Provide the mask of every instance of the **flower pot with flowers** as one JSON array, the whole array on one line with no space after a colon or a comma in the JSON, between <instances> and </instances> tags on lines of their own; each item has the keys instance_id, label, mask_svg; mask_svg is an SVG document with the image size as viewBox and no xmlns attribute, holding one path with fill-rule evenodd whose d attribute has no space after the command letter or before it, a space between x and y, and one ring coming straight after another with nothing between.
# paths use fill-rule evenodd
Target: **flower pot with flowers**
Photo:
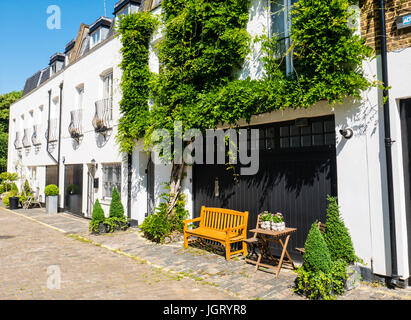
<instances>
[{"instance_id":1,"label":"flower pot with flowers","mask_svg":"<svg viewBox=\"0 0 411 320\"><path fill-rule=\"evenodd\" d=\"M264 213L260 213L259 218L260 216L260 227L261 229L270 230L271 226L271 223L272 215L270 212L266 211L262 212Z\"/></svg>"},{"instance_id":2,"label":"flower pot with flowers","mask_svg":"<svg viewBox=\"0 0 411 320\"><path fill-rule=\"evenodd\" d=\"M284 219L282 213L279 213L279 212L274 215L272 215L271 222L271 230L276 231L281 231L285 230L285 226Z\"/></svg>"}]
</instances>

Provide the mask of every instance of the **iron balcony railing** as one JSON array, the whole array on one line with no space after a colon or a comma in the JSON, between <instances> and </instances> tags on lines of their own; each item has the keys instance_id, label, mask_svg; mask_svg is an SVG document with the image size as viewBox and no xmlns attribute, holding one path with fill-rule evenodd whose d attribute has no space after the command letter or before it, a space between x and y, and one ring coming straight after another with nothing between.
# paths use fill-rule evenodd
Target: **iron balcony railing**
<instances>
[{"instance_id":1,"label":"iron balcony railing","mask_svg":"<svg viewBox=\"0 0 411 320\"><path fill-rule=\"evenodd\" d=\"M75 110L70 112L71 117L71 121L69 126L68 129L70 135L72 139L76 140L78 142L83 135L82 128L82 110L78 109L80 110Z\"/></svg>"},{"instance_id":2,"label":"iron balcony railing","mask_svg":"<svg viewBox=\"0 0 411 320\"><path fill-rule=\"evenodd\" d=\"M24 148L28 148L31 147L31 143L30 139L31 133L31 129L26 128L25 130L24 128L24 134L22 142L24 147Z\"/></svg>"},{"instance_id":3,"label":"iron balcony railing","mask_svg":"<svg viewBox=\"0 0 411 320\"><path fill-rule=\"evenodd\" d=\"M112 111L113 102L112 98L108 98L110 99L105 99L95 102L95 115L92 122L95 132L105 134L108 130L112 129L112 127L113 109Z\"/></svg>"},{"instance_id":4,"label":"iron balcony railing","mask_svg":"<svg viewBox=\"0 0 411 320\"><path fill-rule=\"evenodd\" d=\"M41 145L41 142L39 138L40 126L38 125L34 125L33 127L33 131L32 138L31 138L33 146L37 146Z\"/></svg>"},{"instance_id":5,"label":"iron balcony railing","mask_svg":"<svg viewBox=\"0 0 411 320\"><path fill-rule=\"evenodd\" d=\"M58 119L52 119L48 121L48 128L45 133L45 137L47 141L48 138L48 142L57 142L58 140Z\"/></svg>"},{"instance_id":6,"label":"iron balcony railing","mask_svg":"<svg viewBox=\"0 0 411 320\"><path fill-rule=\"evenodd\" d=\"M22 143L22 133L20 132L16 132L16 137L14 143L15 149L18 150L22 149L23 148Z\"/></svg>"}]
</instances>

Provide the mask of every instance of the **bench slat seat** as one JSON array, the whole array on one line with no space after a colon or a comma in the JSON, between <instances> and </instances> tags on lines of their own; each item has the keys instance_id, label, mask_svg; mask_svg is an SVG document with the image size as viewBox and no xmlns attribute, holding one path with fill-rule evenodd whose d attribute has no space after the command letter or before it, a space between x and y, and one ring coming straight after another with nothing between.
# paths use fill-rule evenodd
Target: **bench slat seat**
<instances>
[{"instance_id":1,"label":"bench slat seat","mask_svg":"<svg viewBox=\"0 0 411 320\"><path fill-rule=\"evenodd\" d=\"M203 206L199 218L184 221L184 247L188 248L188 240L191 236L218 242L225 246L226 250L226 259L230 260L232 254L242 253L245 257L247 254L247 247L245 243L242 244L242 249L231 253L231 243L241 242L246 239L247 234L248 212L240 212L232 210L217 208L207 208ZM188 224L198 222L199 222L199 228L188 230Z\"/></svg>"}]
</instances>

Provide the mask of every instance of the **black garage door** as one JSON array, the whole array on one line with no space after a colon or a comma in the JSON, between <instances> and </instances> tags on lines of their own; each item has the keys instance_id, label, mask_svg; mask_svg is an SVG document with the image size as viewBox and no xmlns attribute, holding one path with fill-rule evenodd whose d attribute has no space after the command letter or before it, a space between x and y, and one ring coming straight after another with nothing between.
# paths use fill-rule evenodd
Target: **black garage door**
<instances>
[{"instance_id":1,"label":"black garage door","mask_svg":"<svg viewBox=\"0 0 411 320\"><path fill-rule=\"evenodd\" d=\"M260 165L259 172L253 176L239 176L239 166L234 170L222 165L195 165L194 170L194 217L200 216L201 206L218 207L242 211L249 211L249 229L254 228L258 214L266 210L273 212L280 212L284 214L287 226L298 228L298 232L291 238L289 247L291 254L298 247L303 247L309 230L312 223L317 220L325 222L327 203L326 196L337 194L336 173L335 126L334 117L321 117L323 118L304 119L290 122L271 124L267 126L253 127L260 129Z\"/></svg>"}]
</instances>

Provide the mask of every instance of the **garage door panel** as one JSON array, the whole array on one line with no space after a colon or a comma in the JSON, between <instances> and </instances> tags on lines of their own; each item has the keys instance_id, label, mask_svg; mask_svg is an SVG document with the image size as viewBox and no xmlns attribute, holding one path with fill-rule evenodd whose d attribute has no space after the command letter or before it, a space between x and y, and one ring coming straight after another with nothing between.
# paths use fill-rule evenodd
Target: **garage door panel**
<instances>
[{"instance_id":1,"label":"garage door panel","mask_svg":"<svg viewBox=\"0 0 411 320\"><path fill-rule=\"evenodd\" d=\"M325 222L327 204L326 195L336 195L336 175L335 146L305 149L294 152L289 149L283 152L260 153L260 167L258 173L253 176L237 176L233 173L240 173L240 167L228 170L226 165L195 165L194 170L194 216L199 217L202 205L207 206L219 207L242 211L249 211L249 229L254 228L258 214L266 210L273 212L283 212L287 226L298 228L297 233L291 237L289 248L293 250L297 247L303 247L311 224L317 220Z\"/></svg>"}]
</instances>

